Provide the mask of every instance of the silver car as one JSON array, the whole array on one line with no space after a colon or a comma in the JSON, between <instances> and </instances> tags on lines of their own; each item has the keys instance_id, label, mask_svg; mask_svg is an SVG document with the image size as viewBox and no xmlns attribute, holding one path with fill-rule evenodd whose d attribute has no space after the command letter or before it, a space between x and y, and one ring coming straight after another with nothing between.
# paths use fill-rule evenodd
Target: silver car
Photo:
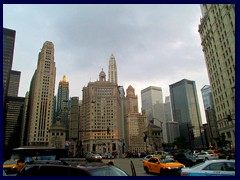
<instances>
[{"instance_id":1,"label":"silver car","mask_svg":"<svg viewBox=\"0 0 240 180\"><path fill-rule=\"evenodd\" d=\"M219 159L215 160L209 160L195 165L189 168L182 168L181 171L181 176L235 176L235 160Z\"/></svg>"}]
</instances>

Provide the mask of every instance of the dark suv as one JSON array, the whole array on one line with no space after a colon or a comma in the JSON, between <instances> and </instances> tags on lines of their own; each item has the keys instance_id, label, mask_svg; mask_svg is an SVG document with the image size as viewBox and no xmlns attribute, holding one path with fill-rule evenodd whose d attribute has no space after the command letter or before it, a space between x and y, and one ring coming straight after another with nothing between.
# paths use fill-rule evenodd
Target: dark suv
<instances>
[{"instance_id":1,"label":"dark suv","mask_svg":"<svg viewBox=\"0 0 240 180\"><path fill-rule=\"evenodd\" d=\"M187 167L190 167L196 164L197 162L196 158L192 155L188 153L175 153L174 155L174 159L183 164Z\"/></svg>"}]
</instances>

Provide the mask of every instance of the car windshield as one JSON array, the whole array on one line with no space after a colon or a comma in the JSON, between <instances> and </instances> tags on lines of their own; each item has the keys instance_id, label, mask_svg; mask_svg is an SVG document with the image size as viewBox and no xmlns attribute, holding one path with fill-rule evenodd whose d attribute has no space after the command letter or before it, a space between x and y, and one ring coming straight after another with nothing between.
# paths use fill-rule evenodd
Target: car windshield
<instances>
[{"instance_id":1,"label":"car windshield","mask_svg":"<svg viewBox=\"0 0 240 180\"><path fill-rule=\"evenodd\" d=\"M169 163L176 162L174 159L170 158L163 158L165 159L160 159L160 162L163 163Z\"/></svg>"},{"instance_id":2,"label":"car windshield","mask_svg":"<svg viewBox=\"0 0 240 180\"><path fill-rule=\"evenodd\" d=\"M114 166L107 166L103 168L98 168L90 170L89 171L92 176L127 176L129 175L125 173L125 172L118 168Z\"/></svg>"},{"instance_id":3,"label":"car windshield","mask_svg":"<svg viewBox=\"0 0 240 180\"><path fill-rule=\"evenodd\" d=\"M11 165L16 164L16 161L8 161L4 162L4 165Z\"/></svg>"}]
</instances>

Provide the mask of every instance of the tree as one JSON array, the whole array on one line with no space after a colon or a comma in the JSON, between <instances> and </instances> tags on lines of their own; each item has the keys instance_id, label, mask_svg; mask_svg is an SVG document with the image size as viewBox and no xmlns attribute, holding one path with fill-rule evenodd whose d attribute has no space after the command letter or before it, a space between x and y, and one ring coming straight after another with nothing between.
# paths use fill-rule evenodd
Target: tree
<instances>
[{"instance_id":1,"label":"tree","mask_svg":"<svg viewBox=\"0 0 240 180\"><path fill-rule=\"evenodd\" d=\"M180 149L185 149L190 148L188 146L188 142L187 144L185 137L180 136L180 137L175 138L174 142L173 143L174 147L175 145Z\"/></svg>"}]
</instances>

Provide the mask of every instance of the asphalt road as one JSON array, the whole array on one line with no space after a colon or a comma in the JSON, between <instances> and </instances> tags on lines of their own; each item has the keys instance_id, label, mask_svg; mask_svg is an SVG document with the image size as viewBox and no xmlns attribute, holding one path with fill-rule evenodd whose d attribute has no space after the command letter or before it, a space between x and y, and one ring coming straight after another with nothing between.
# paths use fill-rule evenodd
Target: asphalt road
<instances>
[{"instance_id":1,"label":"asphalt road","mask_svg":"<svg viewBox=\"0 0 240 180\"><path fill-rule=\"evenodd\" d=\"M131 176L132 176L131 163L132 160L136 173L137 176L157 176L154 174L148 174L144 171L143 166L142 158L120 158L118 159L114 159L110 160L113 161L114 165L120 168L130 175ZM104 163L111 161L109 160L105 160L104 158L103 162L106 162Z\"/></svg>"}]
</instances>

